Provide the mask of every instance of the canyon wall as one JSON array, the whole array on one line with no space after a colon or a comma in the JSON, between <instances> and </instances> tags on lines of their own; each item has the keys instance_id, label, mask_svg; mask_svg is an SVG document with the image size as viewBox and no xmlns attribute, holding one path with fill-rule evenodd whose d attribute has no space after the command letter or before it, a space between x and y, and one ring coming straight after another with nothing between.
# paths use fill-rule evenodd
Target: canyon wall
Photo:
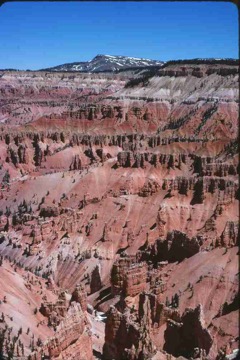
<instances>
[{"instance_id":1,"label":"canyon wall","mask_svg":"<svg viewBox=\"0 0 240 360\"><path fill-rule=\"evenodd\" d=\"M53 359L100 359L157 360L181 357L218 360L235 353L238 346L238 277L238 264L237 257L239 213L238 100L238 65L218 64L168 63L149 77L142 70L112 74L97 74L0 71L0 78L0 269L3 281L0 290L0 330L4 345L1 351L5 353L11 348L16 355L40 359L43 354ZM21 298L18 306L15 297Z\"/></svg>"}]
</instances>

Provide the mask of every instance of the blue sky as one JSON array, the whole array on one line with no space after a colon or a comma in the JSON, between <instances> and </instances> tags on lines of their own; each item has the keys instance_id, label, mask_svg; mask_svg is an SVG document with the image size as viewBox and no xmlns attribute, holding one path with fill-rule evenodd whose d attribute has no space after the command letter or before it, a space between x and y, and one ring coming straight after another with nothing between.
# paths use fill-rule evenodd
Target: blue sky
<instances>
[{"instance_id":1,"label":"blue sky","mask_svg":"<svg viewBox=\"0 0 240 360\"><path fill-rule=\"evenodd\" d=\"M37 69L69 62L91 60L96 54L123 55L163 60L205 57L221 58L226 57L238 58L238 18L237 7L229 2L154 2L146 1L143 2L12 2L3 4L0 8L0 68Z\"/></svg>"}]
</instances>

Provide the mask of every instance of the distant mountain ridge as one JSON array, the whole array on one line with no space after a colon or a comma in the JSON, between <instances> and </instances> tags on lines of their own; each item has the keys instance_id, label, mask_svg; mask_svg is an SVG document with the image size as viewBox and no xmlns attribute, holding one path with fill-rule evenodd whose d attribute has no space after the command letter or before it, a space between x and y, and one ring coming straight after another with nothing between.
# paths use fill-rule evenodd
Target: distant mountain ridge
<instances>
[{"instance_id":1,"label":"distant mountain ridge","mask_svg":"<svg viewBox=\"0 0 240 360\"><path fill-rule=\"evenodd\" d=\"M42 69L40 70L47 71L69 71L90 72L94 73L99 72L108 72L117 71L121 69L128 69L134 67L142 67L158 65L163 65L164 63L163 61L132 57L124 56L100 55L98 55L91 60L84 62L78 62L68 63L60 65L53 67Z\"/></svg>"},{"instance_id":2,"label":"distant mountain ridge","mask_svg":"<svg viewBox=\"0 0 240 360\"><path fill-rule=\"evenodd\" d=\"M170 65L198 65L202 64L209 65L222 65L239 66L239 59L229 58L204 58L182 59L169 60L164 62L159 60L154 60L142 58L123 56L101 55L96 55L92 60L83 62L76 62L66 63L61 65L35 70L26 69L26 70L15 68L4 68L0 69L1 73L3 71L11 72L12 71L26 71L33 72L38 71L61 72L81 72L86 73L117 72L123 72L129 70L141 70L143 69L153 71L161 69L166 67Z\"/></svg>"}]
</instances>

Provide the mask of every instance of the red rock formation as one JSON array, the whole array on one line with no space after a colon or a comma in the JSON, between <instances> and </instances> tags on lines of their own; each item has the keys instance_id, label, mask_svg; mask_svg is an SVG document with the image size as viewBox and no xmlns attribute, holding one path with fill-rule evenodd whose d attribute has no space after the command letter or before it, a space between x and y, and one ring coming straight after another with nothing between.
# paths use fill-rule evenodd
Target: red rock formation
<instances>
[{"instance_id":1,"label":"red rock formation","mask_svg":"<svg viewBox=\"0 0 240 360\"><path fill-rule=\"evenodd\" d=\"M107 321L104 354L110 358L143 359L154 356L156 346L163 359L170 355L161 353L165 344L164 333L166 329L166 345L171 353L202 357L213 342L207 357L211 360L237 348L237 313L238 307L237 284L238 205L239 197L238 172L238 68L232 61L195 63L190 61L166 64L146 81L135 71L112 74L94 74L8 71L0 74L1 129L0 136L0 257L2 279L0 289L1 310L9 327L13 326L12 339L25 321L32 334L21 336L26 356L35 351L39 356L41 349L52 351L52 357L71 359L91 358L91 340L87 332L91 324L95 351L102 352L104 328L103 315L90 313L88 325L85 315L87 304L107 313L111 304L116 304L116 309L110 311ZM179 342L173 351L169 339L172 330ZM199 301L201 305L206 325L197 314ZM190 325L191 320L196 326L196 334ZM67 293L66 297L57 298L61 292ZM31 273L34 279L23 280ZM54 332L53 326L59 329L59 334ZM4 268L9 258L10 265ZM189 307L196 310L186 312ZM6 293L7 302L3 301Z\"/></svg>"},{"instance_id":2,"label":"red rock formation","mask_svg":"<svg viewBox=\"0 0 240 360\"><path fill-rule=\"evenodd\" d=\"M39 310L42 314L44 316L48 318L48 325L53 327L56 328L56 327L61 321L64 318L68 308L68 303L65 292L60 293L60 294L56 303L48 302L42 303L41 306Z\"/></svg>"},{"instance_id":3,"label":"red rock formation","mask_svg":"<svg viewBox=\"0 0 240 360\"><path fill-rule=\"evenodd\" d=\"M201 304L195 309L187 309L183 315L180 322L176 322L170 319L168 322L167 328L164 335L165 339L164 350L171 354L175 356L182 356L189 357L194 355L195 349L199 349L199 353L204 350L205 355L208 355L213 341L209 332L204 326L203 316L202 311Z\"/></svg>"},{"instance_id":4,"label":"red rock formation","mask_svg":"<svg viewBox=\"0 0 240 360\"><path fill-rule=\"evenodd\" d=\"M82 311L79 305L73 304L69 309L67 315L64 320L60 324L57 330L57 335L50 340L47 345L48 351L51 358L66 357L69 359L78 359L78 358L83 360L92 359L91 337L89 332L88 323L85 315ZM72 348L75 351L71 351Z\"/></svg>"},{"instance_id":5,"label":"red rock formation","mask_svg":"<svg viewBox=\"0 0 240 360\"><path fill-rule=\"evenodd\" d=\"M239 234L239 224L236 222L228 221L226 224L222 234L221 233L220 241L222 246L224 246L229 247L238 245L239 241L238 232Z\"/></svg>"},{"instance_id":6,"label":"red rock formation","mask_svg":"<svg viewBox=\"0 0 240 360\"><path fill-rule=\"evenodd\" d=\"M153 355L155 350L149 335L150 327L149 319L150 305L147 298L143 306L144 306L144 315L141 317L139 325L132 320L130 314L122 314L113 307L111 308L107 318L105 334L105 341L103 351L103 355L106 360L115 358L116 360L125 359L137 360L146 359Z\"/></svg>"},{"instance_id":7,"label":"red rock formation","mask_svg":"<svg viewBox=\"0 0 240 360\"><path fill-rule=\"evenodd\" d=\"M123 291L124 283L126 275L128 269L134 261L134 260L135 259L127 257L129 258L121 258L113 265L111 273L111 281L112 293L115 295L119 294Z\"/></svg>"},{"instance_id":8,"label":"red rock formation","mask_svg":"<svg viewBox=\"0 0 240 360\"><path fill-rule=\"evenodd\" d=\"M71 301L72 302L76 302L80 304L83 311L87 311L87 294L82 284L78 284L72 294Z\"/></svg>"},{"instance_id":9,"label":"red rock formation","mask_svg":"<svg viewBox=\"0 0 240 360\"><path fill-rule=\"evenodd\" d=\"M123 292L125 296L135 296L145 290L147 286L147 268L146 264L142 263L138 263L140 264L132 264L127 270L124 278L123 287Z\"/></svg>"}]
</instances>

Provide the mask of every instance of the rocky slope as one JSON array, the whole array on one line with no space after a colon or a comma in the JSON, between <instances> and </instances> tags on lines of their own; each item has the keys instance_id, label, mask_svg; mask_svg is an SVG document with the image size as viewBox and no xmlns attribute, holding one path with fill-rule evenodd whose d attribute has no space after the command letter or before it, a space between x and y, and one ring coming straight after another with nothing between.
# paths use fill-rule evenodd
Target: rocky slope
<instances>
[{"instance_id":1,"label":"rocky slope","mask_svg":"<svg viewBox=\"0 0 240 360\"><path fill-rule=\"evenodd\" d=\"M42 355L52 359L161 360L172 358L228 359L236 356L238 347L238 222L239 218L238 97L238 68L233 62L168 63L160 69L140 70L115 74L86 74L63 72L0 72L0 182L0 265L0 354L21 358L40 359Z\"/></svg>"}]
</instances>

